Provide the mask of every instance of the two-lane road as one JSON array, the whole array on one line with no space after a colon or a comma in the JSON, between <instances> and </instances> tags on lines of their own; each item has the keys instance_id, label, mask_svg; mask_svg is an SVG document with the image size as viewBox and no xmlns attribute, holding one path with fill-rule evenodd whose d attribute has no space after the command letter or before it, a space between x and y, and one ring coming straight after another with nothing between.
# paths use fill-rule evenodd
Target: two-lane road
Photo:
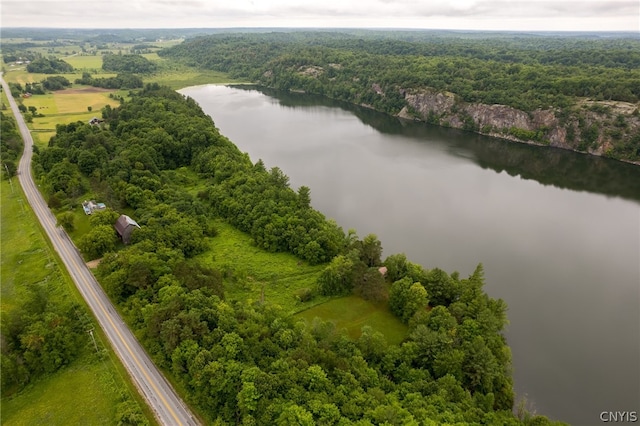
<instances>
[{"instance_id":1,"label":"two-lane road","mask_svg":"<svg viewBox=\"0 0 640 426\"><path fill-rule=\"evenodd\" d=\"M0 81L9 101L24 141L24 152L18 167L18 178L28 200L46 233L70 274L75 284L93 312L98 322L104 331L116 353L122 361L142 395L147 401L160 423L167 426L182 425L198 425L196 418L187 408L154 364L118 314L64 230L56 226L56 219L50 211L34 182L30 170L33 140L7 84L0 73Z\"/></svg>"}]
</instances>

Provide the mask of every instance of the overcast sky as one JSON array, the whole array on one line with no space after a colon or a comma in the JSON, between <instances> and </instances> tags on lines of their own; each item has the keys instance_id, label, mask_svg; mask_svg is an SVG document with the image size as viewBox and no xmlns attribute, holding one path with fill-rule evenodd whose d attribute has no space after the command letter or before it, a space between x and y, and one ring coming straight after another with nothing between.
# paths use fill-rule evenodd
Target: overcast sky
<instances>
[{"instance_id":1,"label":"overcast sky","mask_svg":"<svg viewBox=\"0 0 640 426\"><path fill-rule=\"evenodd\" d=\"M591 31L640 31L640 0L376 0L122 0L0 0L1 27L111 28L175 28L196 27L200 28L239 27L343 27L508 30Z\"/></svg>"}]
</instances>

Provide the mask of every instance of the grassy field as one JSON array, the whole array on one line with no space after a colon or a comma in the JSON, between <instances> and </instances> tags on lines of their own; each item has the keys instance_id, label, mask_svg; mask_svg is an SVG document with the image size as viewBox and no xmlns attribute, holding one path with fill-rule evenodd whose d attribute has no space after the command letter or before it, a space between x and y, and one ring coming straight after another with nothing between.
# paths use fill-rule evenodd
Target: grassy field
<instances>
[{"instance_id":1,"label":"grassy field","mask_svg":"<svg viewBox=\"0 0 640 426\"><path fill-rule=\"evenodd\" d=\"M101 109L108 104L114 107L119 105L118 101L108 96L117 91L77 85L71 89L62 90L42 95L34 95L29 98L23 99L23 104L28 107L33 106L37 108L38 113L43 114L45 117L34 117L30 126L35 143L40 146L45 146L55 133L56 124L66 124L77 121L88 122L92 117L101 116ZM92 108L90 112L87 107Z\"/></svg>"},{"instance_id":2,"label":"grassy field","mask_svg":"<svg viewBox=\"0 0 640 426\"><path fill-rule=\"evenodd\" d=\"M114 424L116 406L120 400L120 387L113 377L113 372L105 361L95 362L80 359L68 367L51 376L38 381L35 385L30 385L13 398L2 400L1 423L6 426L13 425L109 425Z\"/></svg>"},{"instance_id":3,"label":"grassy field","mask_svg":"<svg viewBox=\"0 0 640 426\"><path fill-rule=\"evenodd\" d=\"M4 77L7 82L15 82L24 86L27 83L38 83L46 79L47 77L55 75L60 75L64 77L72 83L77 79L81 78L83 72L89 72L93 75L99 75L99 77L115 77L117 73L106 73L100 69L101 65L97 70L89 69L79 69L72 73L64 74L53 74L29 73L24 66L17 67L7 66L6 67L7 72L5 73Z\"/></svg>"},{"instance_id":4,"label":"grassy field","mask_svg":"<svg viewBox=\"0 0 640 426\"><path fill-rule=\"evenodd\" d=\"M226 272L225 289L227 297L232 300L244 300L248 302L261 300L263 290L265 302L280 305L286 312L293 313L305 309L329 299L318 296L312 300L304 303L297 301L294 294L296 290L303 288L313 288L318 276L325 265L311 266L288 253L270 253L255 246L250 236L221 221L217 221L215 226L218 231L218 235L210 240L210 249L198 257L203 263Z\"/></svg>"},{"instance_id":5,"label":"grassy field","mask_svg":"<svg viewBox=\"0 0 640 426\"><path fill-rule=\"evenodd\" d=\"M132 384L126 382L124 368L117 364L113 352L99 359L86 355L74 361L70 366L31 384L15 395L2 395L2 408L0 420L1 424L30 425L40 424L55 425L84 424L88 425L109 424L113 422L115 410L123 395L139 398L132 390ZM1 208L0 213L0 236L2 243L0 258L0 308L3 313L10 312L19 303L27 285L37 283L51 289L50 297L57 299L75 299L80 301L80 296L67 275L60 267L38 224L15 178L11 184L4 179L0 184ZM106 347L105 337L96 329L96 338L100 347ZM79 409L79 407L91 407L91 409ZM146 417L151 418L150 412Z\"/></svg>"},{"instance_id":6,"label":"grassy field","mask_svg":"<svg viewBox=\"0 0 640 426\"><path fill-rule=\"evenodd\" d=\"M408 327L392 314L386 303L376 303L368 301L356 296L349 296L332 300L299 313L295 316L305 319L309 324L317 317L323 320L333 321L338 329L345 329L349 336L355 339L361 335L361 328L366 325L383 334L389 344L399 344L406 336Z\"/></svg>"},{"instance_id":7,"label":"grassy field","mask_svg":"<svg viewBox=\"0 0 640 426\"><path fill-rule=\"evenodd\" d=\"M3 179L0 187L2 191L1 198L2 202L0 236L3 248L0 254L0 278L1 282L0 291L1 296L0 307L3 312L10 311L20 297L25 285L31 283L37 283L49 280L53 286L63 286L64 282L59 274L55 274L57 267L31 212L16 178L12 178L11 183Z\"/></svg>"},{"instance_id":8,"label":"grassy field","mask_svg":"<svg viewBox=\"0 0 640 426\"><path fill-rule=\"evenodd\" d=\"M225 272L225 296L231 300L242 300L250 303L261 300L263 290L265 302L279 305L287 312L311 322L316 317L326 320L334 321L339 329L344 328L352 338L359 338L362 326L367 325L382 333L390 344L400 343L406 336L407 326L391 313L386 303L374 303L355 296L334 299L324 296L318 296L307 302L302 303L295 296L297 290L304 288L314 288L318 276L325 265L310 266L292 255L285 253L270 253L258 248L254 245L250 236L221 221L216 221L218 235L210 240L210 250L198 257L203 263Z\"/></svg>"},{"instance_id":9,"label":"grassy field","mask_svg":"<svg viewBox=\"0 0 640 426\"><path fill-rule=\"evenodd\" d=\"M61 59L73 66L74 68L88 72L92 74L98 73L102 71L102 55L74 55L72 56L62 57Z\"/></svg>"}]
</instances>

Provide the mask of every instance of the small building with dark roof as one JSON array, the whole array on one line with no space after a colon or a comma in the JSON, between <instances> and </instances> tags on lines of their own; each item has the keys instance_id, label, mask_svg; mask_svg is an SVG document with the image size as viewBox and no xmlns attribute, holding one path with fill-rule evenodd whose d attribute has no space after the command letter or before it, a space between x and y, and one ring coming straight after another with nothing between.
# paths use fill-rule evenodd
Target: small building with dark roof
<instances>
[{"instance_id":1,"label":"small building with dark roof","mask_svg":"<svg viewBox=\"0 0 640 426\"><path fill-rule=\"evenodd\" d=\"M113 226L124 244L129 244L130 240L133 230L140 227L135 220L126 215L121 215Z\"/></svg>"}]
</instances>

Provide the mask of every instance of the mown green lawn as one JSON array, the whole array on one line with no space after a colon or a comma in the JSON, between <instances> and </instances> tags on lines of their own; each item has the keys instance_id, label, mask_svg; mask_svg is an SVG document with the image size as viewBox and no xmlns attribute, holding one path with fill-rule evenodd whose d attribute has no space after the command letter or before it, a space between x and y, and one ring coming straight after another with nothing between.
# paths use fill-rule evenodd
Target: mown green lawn
<instances>
[{"instance_id":1,"label":"mown green lawn","mask_svg":"<svg viewBox=\"0 0 640 426\"><path fill-rule=\"evenodd\" d=\"M348 297L337 298L299 313L295 316L305 319L310 325L316 317L326 321L334 321L338 330L345 329L348 335L355 339L360 337L362 327L366 325L383 334L389 344L400 344L406 336L408 327L391 313L386 302L377 303L368 301L356 296L346 296Z\"/></svg>"}]
</instances>

